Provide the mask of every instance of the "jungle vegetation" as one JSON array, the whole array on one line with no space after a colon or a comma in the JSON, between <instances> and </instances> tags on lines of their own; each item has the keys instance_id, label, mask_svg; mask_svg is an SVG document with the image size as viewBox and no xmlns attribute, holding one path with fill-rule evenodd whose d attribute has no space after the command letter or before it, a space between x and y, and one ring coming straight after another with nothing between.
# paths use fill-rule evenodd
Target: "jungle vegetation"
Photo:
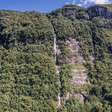
<instances>
[{"instance_id":1,"label":"jungle vegetation","mask_svg":"<svg viewBox=\"0 0 112 112\"><path fill-rule=\"evenodd\" d=\"M5 10L0 10L0 112L111 112L112 110L112 16L109 18L105 16L96 14L94 18L89 18L88 9L84 9L80 7L71 5L68 9L67 6L65 6L52 12L47 14L36 12L21 12ZM61 109L57 109L57 97L60 90L58 83L54 58L53 44L54 34L56 35L58 41L66 39L70 37L74 37L80 43L81 51L86 62L85 66L88 71L88 75L91 85L89 88L89 93L83 104L73 98L68 100L65 104ZM70 85L67 81L70 68L65 66L64 65L60 74L61 74L60 80L64 82L61 88L63 94L70 89ZM111 8L112 10L112 5L107 6L103 6L104 8L109 7L109 14ZM90 56L93 56L94 60L92 64ZM64 55L68 55L65 50ZM92 13L98 13L97 11Z\"/></svg>"}]
</instances>

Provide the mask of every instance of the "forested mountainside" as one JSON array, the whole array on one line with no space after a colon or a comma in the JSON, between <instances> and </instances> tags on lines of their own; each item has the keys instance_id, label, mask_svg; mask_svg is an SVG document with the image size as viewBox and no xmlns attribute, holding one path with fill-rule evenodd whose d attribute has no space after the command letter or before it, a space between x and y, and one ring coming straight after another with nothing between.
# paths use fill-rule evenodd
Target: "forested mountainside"
<instances>
[{"instance_id":1,"label":"forested mountainside","mask_svg":"<svg viewBox=\"0 0 112 112\"><path fill-rule=\"evenodd\" d=\"M0 10L0 112L112 112L112 4L108 5L98 5L90 7L87 9L74 5L67 5L50 13L45 14L37 12L20 12L4 10Z\"/></svg>"}]
</instances>

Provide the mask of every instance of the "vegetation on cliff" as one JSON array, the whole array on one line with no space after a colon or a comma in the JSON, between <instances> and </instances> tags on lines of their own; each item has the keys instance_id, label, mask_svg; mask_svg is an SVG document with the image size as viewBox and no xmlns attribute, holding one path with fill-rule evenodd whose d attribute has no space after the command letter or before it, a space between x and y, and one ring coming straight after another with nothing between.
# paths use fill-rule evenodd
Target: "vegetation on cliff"
<instances>
[{"instance_id":1,"label":"vegetation on cliff","mask_svg":"<svg viewBox=\"0 0 112 112\"><path fill-rule=\"evenodd\" d=\"M112 9L112 5L100 6L96 6L98 10L102 7L106 8L106 12L102 13L94 8L94 10L90 8L88 9L84 9L77 6L69 5L48 14L43 14L36 12L21 12L1 10L0 13L0 112L55 112L59 111L60 112L112 112L112 48L112 13L110 9ZM53 49L54 45L54 34L56 35L57 43L61 52L61 56L64 57L62 61L66 61L70 56L69 49L65 43L71 38L75 39L79 43L80 51L79 51L84 59L83 67L87 70L87 74L90 85L88 86L84 86L84 90L86 90L86 95L81 92L82 88L79 90L81 95L82 93L85 101L82 103L77 99L75 97L71 97L65 101L61 107L57 109L57 97L59 92L61 92L61 96L64 96L68 91L73 93L75 88L71 85L70 81L71 77L70 75L71 69L71 65L63 64L60 69L60 79L57 78L56 68L56 64L61 64L54 61L54 53ZM59 79L61 83L61 87L57 84ZM76 64L76 68L78 69Z\"/></svg>"}]
</instances>

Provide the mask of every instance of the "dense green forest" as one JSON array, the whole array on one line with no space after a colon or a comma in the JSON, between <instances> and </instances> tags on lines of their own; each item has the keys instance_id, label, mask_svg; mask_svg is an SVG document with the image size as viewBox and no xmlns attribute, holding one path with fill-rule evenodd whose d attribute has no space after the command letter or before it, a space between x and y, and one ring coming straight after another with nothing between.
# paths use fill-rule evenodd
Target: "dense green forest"
<instances>
[{"instance_id":1,"label":"dense green forest","mask_svg":"<svg viewBox=\"0 0 112 112\"><path fill-rule=\"evenodd\" d=\"M87 9L78 6L72 5L67 5L61 8L46 14L37 12L21 12L5 10L0 10L0 112L112 112L112 4L108 5L101 5L93 6ZM79 84L72 84L73 69L79 72L83 72L80 70L86 70L86 81L83 85ZM83 101L77 98L76 99L77 95L82 97ZM83 62L79 57L83 58ZM70 97L66 97L68 93ZM75 45L76 48L74 48L74 43ZM60 103L60 106L57 104Z\"/></svg>"}]
</instances>

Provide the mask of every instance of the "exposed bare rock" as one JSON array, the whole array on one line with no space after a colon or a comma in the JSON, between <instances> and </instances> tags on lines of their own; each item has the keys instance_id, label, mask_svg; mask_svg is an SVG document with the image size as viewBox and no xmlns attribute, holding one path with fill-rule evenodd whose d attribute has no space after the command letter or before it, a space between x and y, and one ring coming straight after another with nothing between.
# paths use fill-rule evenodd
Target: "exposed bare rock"
<instances>
[{"instance_id":1,"label":"exposed bare rock","mask_svg":"<svg viewBox=\"0 0 112 112\"><path fill-rule=\"evenodd\" d=\"M74 39L70 37L69 39L64 41L63 44L60 44L59 45L57 58L59 59L57 60L60 65L63 64L70 64L79 63L83 63L84 61L82 56L81 55L80 53L79 55L79 43ZM64 48L68 48L66 50L67 54L64 53ZM60 42L62 43L62 41Z\"/></svg>"},{"instance_id":2,"label":"exposed bare rock","mask_svg":"<svg viewBox=\"0 0 112 112\"><path fill-rule=\"evenodd\" d=\"M106 18L112 18L112 11L107 9L106 7L97 5L92 7L91 6L88 10L88 13L90 18L98 17L98 16Z\"/></svg>"},{"instance_id":3,"label":"exposed bare rock","mask_svg":"<svg viewBox=\"0 0 112 112\"><path fill-rule=\"evenodd\" d=\"M75 41L77 40L71 37L67 38L69 39L63 40L58 40L57 45L55 45L56 52L57 70L57 74L59 74L59 68L65 64L66 65L70 65L71 67L71 72L70 74L72 78L70 79L68 79L73 86L75 87L79 87L79 88L83 86L84 85L88 84L87 78L88 78L87 76L86 69L83 64L84 64L85 61L84 60L81 53L79 52L80 50L79 42ZM58 101L59 106L65 103L69 98L74 97L80 101L82 103L83 103L85 98L84 97L79 91L79 93L77 92L78 93L71 92L73 93L67 92L63 97L59 97L59 96L58 94L58 99L59 103ZM80 91L83 92L85 91Z\"/></svg>"},{"instance_id":4,"label":"exposed bare rock","mask_svg":"<svg viewBox=\"0 0 112 112\"><path fill-rule=\"evenodd\" d=\"M78 101L79 99L80 103L84 103L84 98L82 94L78 93L74 94L74 96Z\"/></svg>"},{"instance_id":5,"label":"exposed bare rock","mask_svg":"<svg viewBox=\"0 0 112 112\"><path fill-rule=\"evenodd\" d=\"M87 75L84 73L79 71L77 74L74 74L72 81L73 84L79 85L83 85L87 83L86 81L87 79Z\"/></svg>"}]
</instances>

